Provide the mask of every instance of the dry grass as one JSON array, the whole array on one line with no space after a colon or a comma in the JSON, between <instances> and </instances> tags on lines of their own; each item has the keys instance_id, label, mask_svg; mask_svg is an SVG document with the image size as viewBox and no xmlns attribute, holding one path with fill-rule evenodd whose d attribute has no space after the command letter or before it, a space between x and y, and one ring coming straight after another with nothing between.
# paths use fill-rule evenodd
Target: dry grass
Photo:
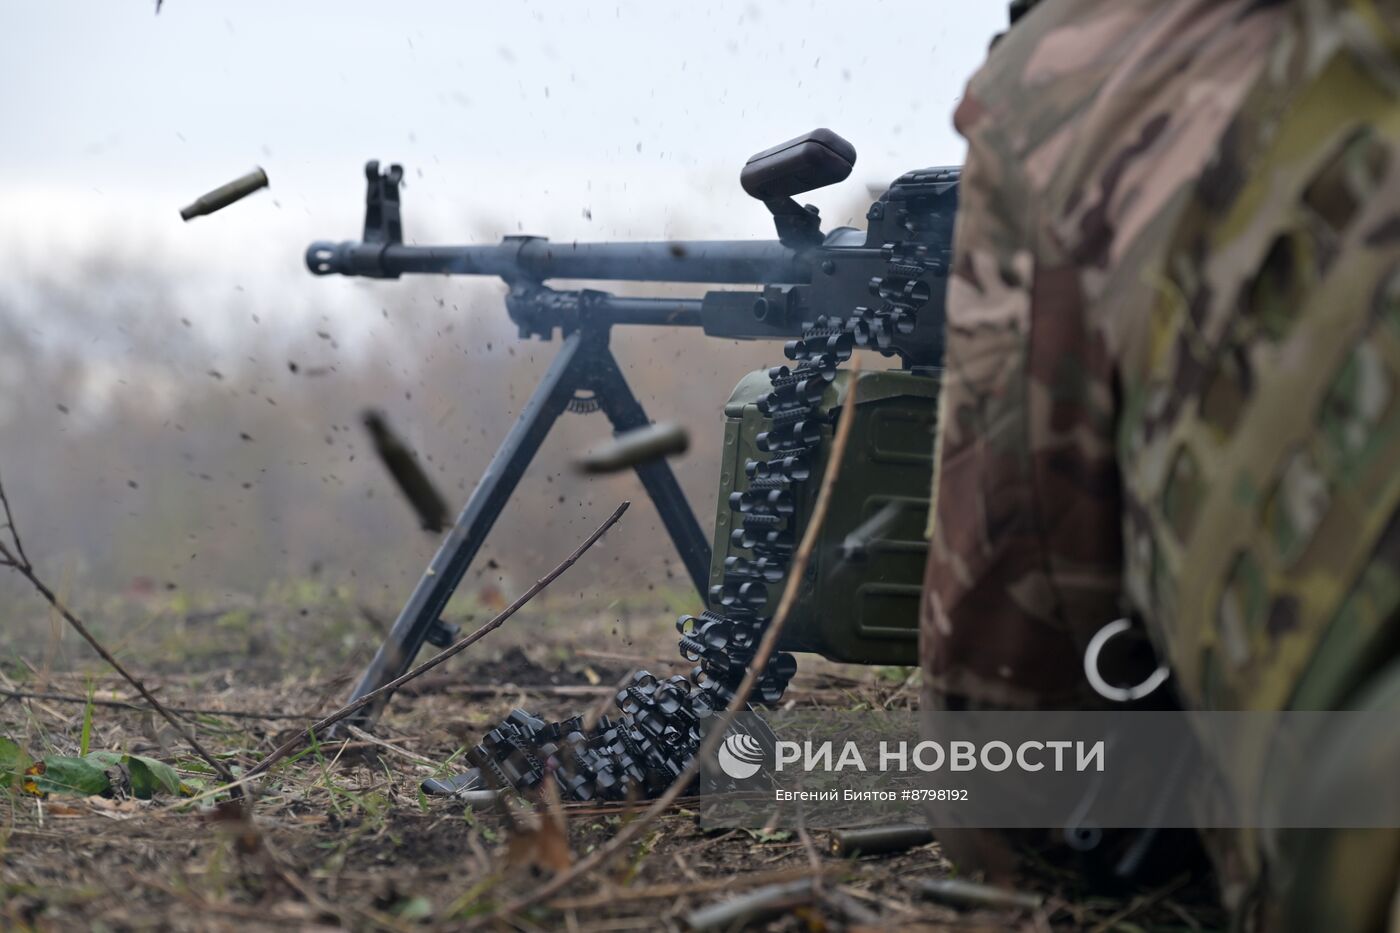
<instances>
[{"instance_id":1,"label":"dry grass","mask_svg":"<svg viewBox=\"0 0 1400 933\"><path fill-rule=\"evenodd\" d=\"M213 930L336 927L363 929L452 928L532 889L541 869L508 857L512 823L528 824L529 816L478 811L418 792L422 777L451 771L465 744L516 705L553 717L586 708L638 662L659 672L685 669L669 650L669 620L661 611L619 622L617 610L581 616L576 607L547 603L395 699L375 735L309 748L270 775L259 789L252 821L212 800L0 797L0 925L16 928ZM646 831L629 857L511 922L517 929L615 930L677 928L692 910L758 886L821 874L822 898L767 922L775 929L842 929L874 924L931 929L1086 929L1124 909L1129 901L1056 899L1044 917L957 911L918 899L910 880L949 873L935 844L889 858L842 860L827 856L825 835L813 832L810 846L790 833L707 832L684 805ZM168 705L261 714L323 713L337 705L376 637L372 624L347 602L330 599L306 617L296 605L251 606L185 626L182 637L124 641L124 659L143 669ZM77 753L85 718L90 718L90 748L138 752L174 762L191 781L209 780L208 767L190 757L142 710L0 696L0 730L38 755ZM3 688L131 700L122 683L67 646L40 641L3 645ZM839 707L914 702L903 670L845 667L805 658L790 701ZM187 717L211 750L244 769L288 735L294 721L200 714ZM632 811L620 806L565 805L568 845L577 857L609 839ZM1191 929L1195 919L1165 897L1121 921L1118 929ZM107 619L109 635L130 627Z\"/></svg>"}]
</instances>

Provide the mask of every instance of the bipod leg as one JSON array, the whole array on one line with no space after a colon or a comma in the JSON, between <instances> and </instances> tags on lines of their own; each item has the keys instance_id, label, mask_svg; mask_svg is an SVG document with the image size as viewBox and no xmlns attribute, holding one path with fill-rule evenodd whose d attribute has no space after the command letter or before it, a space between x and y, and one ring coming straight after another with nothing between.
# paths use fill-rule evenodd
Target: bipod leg
<instances>
[{"instance_id":1,"label":"bipod leg","mask_svg":"<svg viewBox=\"0 0 1400 933\"><path fill-rule=\"evenodd\" d=\"M665 459L659 458L636 465L635 470L658 512L703 603L707 601L711 556L710 541L705 535L670 466ZM632 391L611 351L604 347L591 374L590 386L618 434L649 425L650 421Z\"/></svg>"},{"instance_id":2,"label":"bipod leg","mask_svg":"<svg viewBox=\"0 0 1400 933\"><path fill-rule=\"evenodd\" d=\"M395 621L391 631L354 688L350 700L357 699L406 673L426 641L446 648L456 633L440 621L440 616L551 427L578 389L589 385L589 371L598 365L599 336L576 332L568 337L491 461L451 529ZM387 700L387 696L367 706L348 721L363 726L376 720ZM600 351L609 358L604 332Z\"/></svg>"}]
</instances>

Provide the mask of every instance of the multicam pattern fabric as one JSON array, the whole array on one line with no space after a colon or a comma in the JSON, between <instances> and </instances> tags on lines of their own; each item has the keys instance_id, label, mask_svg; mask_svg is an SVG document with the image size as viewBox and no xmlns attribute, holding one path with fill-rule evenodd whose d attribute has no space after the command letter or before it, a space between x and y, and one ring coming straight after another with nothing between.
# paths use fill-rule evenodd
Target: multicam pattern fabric
<instances>
[{"instance_id":1,"label":"multicam pattern fabric","mask_svg":"<svg viewBox=\"0 0 1400 933\"><path fill-rule=\"evenodd\" d=\"M943 417L922 637L926 701L1053 707L1095 703L1082 674L1082 651L1095 630L1125 614L1143 619L1187 705L1228 709L1333 708L1344 704L1400 652L1400 4L1373 0L1044 0L1005 35L966 92L955 121L969 141L949 298Z\"/></svg>"}]
</instances>

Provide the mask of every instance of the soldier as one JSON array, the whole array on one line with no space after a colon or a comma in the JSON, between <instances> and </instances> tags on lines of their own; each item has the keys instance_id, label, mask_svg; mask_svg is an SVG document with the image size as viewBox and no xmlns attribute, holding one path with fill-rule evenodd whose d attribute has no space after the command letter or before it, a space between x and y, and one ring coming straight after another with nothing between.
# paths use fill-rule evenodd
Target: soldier
<instances>
[{"instance_id":1,"label":"soldier","mask_svg":"<svg viewBox=\"0 0 1400 933\"><path fill-rule=\"evenodd\" d=\"M948 307L947 350L921 644L926 710L966 705L1053 709L1104 705L1083 676L1082 653L1096 630L1123 616L1142 624L1171 673L1176 700L1194 709L1400 709L1400 109L1400 9L1388 0L1044 0L1005 34L969 87L954 120L968 140ZM1208 841L1227 907L1269 929L1400 930L1400 831L1226 834Z\"/></svg>"}]
</instances>

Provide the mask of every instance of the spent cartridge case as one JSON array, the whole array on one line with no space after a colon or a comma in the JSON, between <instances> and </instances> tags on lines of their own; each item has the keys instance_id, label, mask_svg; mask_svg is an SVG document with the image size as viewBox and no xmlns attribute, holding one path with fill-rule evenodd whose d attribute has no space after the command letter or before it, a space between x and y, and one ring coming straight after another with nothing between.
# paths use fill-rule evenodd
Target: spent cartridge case
<instances>
[{"instance_id":1,"label":"spent cartridge case","mask_svg":"<svg viewBox=\"0 0 1400 933\"><path fill-rule=\"evenodd\" d=\"M248 173L201 196L180 211L182 219L186 221L198 216L208 215L228 206L260 189L268 186L269 180L263 169L258 167Z\"/></svg>"}]
</instances>

